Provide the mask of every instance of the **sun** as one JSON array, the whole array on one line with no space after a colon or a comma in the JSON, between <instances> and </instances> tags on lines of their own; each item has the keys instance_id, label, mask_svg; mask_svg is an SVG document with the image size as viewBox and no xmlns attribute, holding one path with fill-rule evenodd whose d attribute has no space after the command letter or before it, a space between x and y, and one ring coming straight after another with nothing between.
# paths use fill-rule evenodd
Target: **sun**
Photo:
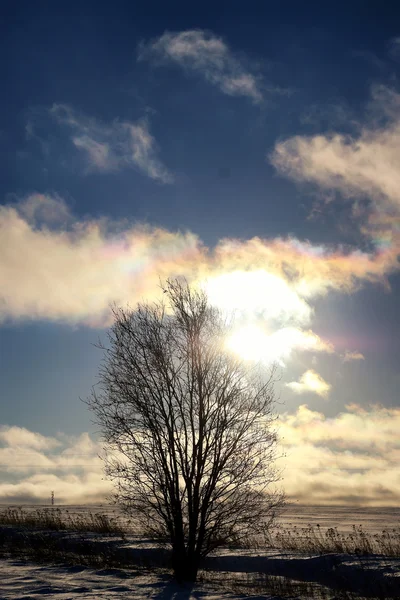
<instances>
[{"instance_id":1,"label":"sun","mask_svg":"<svg viewBox=\"0 0 400 600\"><path fill-rule=\"evenodd\" d=\"M211 303L229 314L233 312L240 313L246 317L262 315L264 319L277 320L285 324L290 322L305 323L309 321L311 313L310 307L306 302L283 277L260 269L253 271L244 271L238 270L217 275L205 282L205 288Z\"/></svg>"},{"instance_id":2,"label":"sun","mask_svg":"<svg viewBox=\"0 0 400 600\"><path fill-rule=\"evenodd\" d=\"M259 269L252 271L235 270L231 272L221 273L204 282L204 287L211 304L219 309L228 319L234 319L236 326L226 340L226 347L246 361L261 362L265 364L276 363L283 365L289 359L292 352L297 349L309 350L321 348L322 341L310 331L304 330L304 326L309 324L311 313L311 307L284 278L276 274Z\"/></svg>"},{"instance_id":3,"label":"sun","mask_svg":"<svg viewBox=\"0 0 400 600\"><path fill-rule=\"evenodd\" d=\"M245 360L254 361L259 361L265 358L266 352L268 345L268 336L262 328L254 324L238 328L227 340L227 347Z\"/></svg>"}]
</instances>

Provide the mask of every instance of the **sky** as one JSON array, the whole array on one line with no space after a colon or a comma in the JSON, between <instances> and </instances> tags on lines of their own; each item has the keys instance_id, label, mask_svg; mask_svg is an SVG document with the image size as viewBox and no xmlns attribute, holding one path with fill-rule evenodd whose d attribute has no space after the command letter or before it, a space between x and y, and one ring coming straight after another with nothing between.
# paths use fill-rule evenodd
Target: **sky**
<instances>
[{"instance_id":1,"label":"sky","mask_svg":"<svg viewBox=\"0 0 400 600\"><path fill-rule=\"evenodd\" d=\"M352 0L332 5L313 1L189 3L175 2L2 2L0 25L0 70L3 86L0 107L0 503L48 502L53 489L58 503L100 502L111 487L102 477L98 431L84 402L96 380L102 353L94 346L111 325L110 304L131 305L159 298L159 278L185 276L191 283L204 285L213 304L237 316L237 328L226 344L247 362L279 363L280 379L276 387L282 450L283 486L290 498L304 503L393 506L400 502L399 300L400 296L400 8L394 3Z\"/></svg>"}]
</instances>

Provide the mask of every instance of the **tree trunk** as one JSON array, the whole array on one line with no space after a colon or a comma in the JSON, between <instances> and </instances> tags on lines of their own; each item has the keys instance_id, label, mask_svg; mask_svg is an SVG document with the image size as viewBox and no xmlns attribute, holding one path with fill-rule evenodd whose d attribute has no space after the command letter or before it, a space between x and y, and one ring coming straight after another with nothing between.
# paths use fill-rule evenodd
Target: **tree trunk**
<instances>
[{"instance_id":1,"label":"tree trunk","mask_svg":"<svg viewBox=\"0 0 400 600\"><path fill-rule=\"evenodd\" d=\"M172 565L174 577L179 583L184 582L195 582L196 580L199 566L197 557L194 555L188 556L188 554L185 547L175 547L172 551Z\"/></svg>"}]
</instances>

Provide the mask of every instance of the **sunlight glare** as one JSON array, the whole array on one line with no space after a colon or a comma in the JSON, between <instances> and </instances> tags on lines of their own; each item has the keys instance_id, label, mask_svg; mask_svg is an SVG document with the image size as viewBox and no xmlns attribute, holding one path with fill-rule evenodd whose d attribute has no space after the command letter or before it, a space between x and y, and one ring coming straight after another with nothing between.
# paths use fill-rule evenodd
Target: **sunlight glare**
<instances>
[{"instance_id":1,"label":"sunlight glare","mask_svg":"<svg viewBox=\"0 0 400 600\"><path fill-rule=\"evenodd\" d=\"M271 333L267 333L264 328L256 324L251 324L239 328L227 339L227 347L245 360L254 361L260 361L266 363L277 362L283 366L284 360L290 358L291 354L294 350L310 351L319 352L323 351L329 353L333 351L333 347L311 331L303 331L299 329L291 327L282 328Z\"/></svg>"},{"instance_id":2,"label":"sunlight glare","mask_svg":"<svg viewBox=\"0 0 400 600\"><path fill-rule=\"evenodd\" d=\"M258 361L262 359L267 343L268 337L262 329L256 325L249 325L239 329L228 339L227 344L230 349L245 360Z\"/></svg>"},{"instance_id":3,"label":"sunlight glare","mask_svg":"<svg viewBox=\"0 0 400 600\"><path fill-rule=\"evenodd\" d=\"M310 322L311 308L283 278L279 276L264 270L257 270L249 272L237 270L229 273L223 273L208 280L205 287L211 303L228 313L235 310L247 315L251 314L256 315L262 314L264 318L279 320L280 324L292 322L297 324Z\"/></svg>"}]
</instances>

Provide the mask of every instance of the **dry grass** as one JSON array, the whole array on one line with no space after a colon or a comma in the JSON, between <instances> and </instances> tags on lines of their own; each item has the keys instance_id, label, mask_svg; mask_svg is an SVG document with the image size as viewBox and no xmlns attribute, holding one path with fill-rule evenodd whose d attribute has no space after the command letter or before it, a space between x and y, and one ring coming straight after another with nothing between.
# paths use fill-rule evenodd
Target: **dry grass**
<instances>
[{"instance_id":1,"label":"dry grass","mask_svg":"<svg viewBox=\"0 0 400 600\"><path fill-rule=\"evenodd\" d=\"M332 600L333 595L332 590L314 582L296 581L283 577L257 573L222 573L207 571L201 571L198 581L218 586L231 593L249 596L270 595L285 598L305 598L323 600Z\"/></svg>"},{"instance_id":2,"label":"dry grass","mask_svg":"<svg viewBox=\"0 0 400 600\"><path fill-rule=\"evenodd\" d=\"M329 587L315 581L301 581L275 575L257 573L216 573L204 571L200 573L199 581L220 587L226 591L248 597L255 596L261 597L270 596L292 600L297 598L312 600L398 600L399 596L392 586L383 586L378 583L369 585L367 589L345 589L353 586L338 576L335 587Z\"/></svg>"},{"instance_id":3,"label":"dry grass","mask_svg":"<svg viewBox=\"0 0 400 600\"><path fill-rule=\"evenodd\" d=\"M91 532L103 534L125 536L125 529L120 519L116 517L110 517L106 514L87 512L88 513L70 514L67 510L63 511L58 508L49 508L37 509L33 511L25 511L21 508L8 508L0 513L0 525L8 525L16 527L22 527L30 529L39 529L55 531L69 530L79 532Z\"/></svg>"},{"instance_id":4,"label":"dry grass","mask_svg":"<svg viewBox=\"0 0 400 600\"><path fill-rule=\"evenodd\" d=\"M260 550L268 548L280 550L301 552L307 554L346 553L356 555L367 555L376 554L388 557L400 557L400 527L387 529L375 534L367 532L360 526L353 525L351 532L344 533L333 527L323 530L319 525L302 528L290 525L286 527L278 526L273 529L265 540L261 541L249 540L249 544L244 544L245 548L255 547ZM137 532L132 523L120 515L111 515L92 511L77 513L70 513L67 509L53 508L41 508L31 511L27 511L20 508L9 507L0 512L0 525L57 531L66 530L80 532L91 532L108 535L116 535L124 537L129 533Z\"/></svg>"},{"instance_id":5,"label":"dry grass","mask_svg":"<svg viewBox=\"0 0 400 600\"><path fill-rule=\"evenodd\" d=\"M271 548L308 553L344 553L360 555L367 555L376 554L388 557L400 557L400 528L385 529L380 533L372 534L363 530L362 526L353 525L352 530L348 533L339 532L337 528L328 528L325 532L318 525L305 528L277 528L268 536L267 545Z\"/></svg>"}]
</instances>

